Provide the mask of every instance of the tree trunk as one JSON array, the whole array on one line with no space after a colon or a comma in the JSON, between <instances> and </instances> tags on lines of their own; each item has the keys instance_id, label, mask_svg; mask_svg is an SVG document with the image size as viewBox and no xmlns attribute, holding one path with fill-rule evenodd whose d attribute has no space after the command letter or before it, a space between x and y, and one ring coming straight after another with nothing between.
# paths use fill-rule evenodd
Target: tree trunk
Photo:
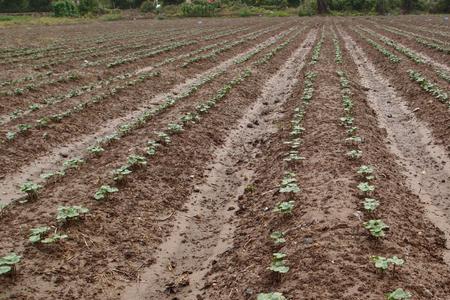
<instances>
[{"instance_id":1,"label":"tree trunk","mask_svg":"<svg viewBox=\"0 0 450 300\"><path fill-rule=\"evenodd\" d=\"M328 8L326 0L317 0L317 10L318 14L324 14L328 13Z\"/></svg>"}]
</instances>

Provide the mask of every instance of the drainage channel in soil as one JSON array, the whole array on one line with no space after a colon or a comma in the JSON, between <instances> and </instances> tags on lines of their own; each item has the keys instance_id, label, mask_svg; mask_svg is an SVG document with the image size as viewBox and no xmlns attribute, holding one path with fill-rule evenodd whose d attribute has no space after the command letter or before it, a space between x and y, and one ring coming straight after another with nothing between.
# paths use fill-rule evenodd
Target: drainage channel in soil
<instances>
[{"instance_id":1,"label":"drainage channel in soil","mask_svg":"<svg viewBox=\"0 0 450 300\"><path fill-rule=\"evenodd\" d=\"M177 94L182 94L188 91L193 84L200 82L212 74L224 71L232 66L236 60L256 50L266 46L278 39L281 33L278 33L252 48L245 51L194 77L187 80L183 83L176 86L168 92L159 94L142 104L141 109L136 110L123 117L110 120L97 132L79 137L75 142L56 148L49 153L36 159L13 174L8 175L0 179L0 186L2 186L2 192L0 195L0 204L6 205L17 199L19 199L25 195L19 191L18 186L29 180L35 183L41 184L45 181L40 177L41 173L58 170L58 166L61 166L63 161L83 156L88 146L94 144L97 139L113 133L120 124L129 123L136 119L140 114L150 106L159 104L168 97L173 97Z\"/></svg>"},{"instance_id":2,"label":"drainage channel in soil","mask_svg":"<svg viewBox=\"0 0 450 300\"><path fill-rule=\"evenodd\" d=\"M237 127L230 132L222 146L214 151L214 159L203 175L207 181L196 187L183 210L177 214L175 227L168 239L160 246L160 250L156 257L156 262L140 276L140 282L128 287L122 295L122 299L201 299L202 290L206 282L204 278L210 267L216 261L218 256L232 247L233 234L236 222L235 212L237 208L236 200L243 193L253 174L254 165L258 163L259 142L266 140L268 136L276 131L273 121L280 117L280 107L288 99L304 65L304 59L311 48L317 34L317 30L312 30L302 44L291 56L281 68L265 85L261 95L238 122Z\"/></svg>"},{"instance_id":3,"label":"drainage channel in soil","mask_svg":"<svg viewBox=\"0 0 450 300\"><path fill-rule=\"evenodd\" d=\"M345 43L346 48L357 65L362 84L368 88L367 96L369 104L376 111L378 122L387 132L387 139L391 152L397 156L400 165L404 166L407 179L412 192L419 196L425 207L428 219L446 235L446 250L444 254L444 260L450 267L450 160L442 146L435 144L431 132L426 125L417 120L413 112L409 110L402 98L398 96L387 80L378 73L361 48L345 33L340 31Z\"/></svg>"}]
</instances>

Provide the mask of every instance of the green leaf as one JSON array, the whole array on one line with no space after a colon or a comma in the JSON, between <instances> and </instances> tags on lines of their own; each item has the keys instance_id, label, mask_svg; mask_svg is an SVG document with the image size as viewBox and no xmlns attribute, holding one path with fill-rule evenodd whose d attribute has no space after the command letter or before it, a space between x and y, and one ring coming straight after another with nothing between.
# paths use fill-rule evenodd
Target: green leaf
<instances>
[{"instance_id":1,"label":"green leaf","mask_svg":"<svg viewBox=\"0 0 450 300\"><path fill-rule=\"evenodd\" d=\"M271 293L262 293L258 294L257 299L258 300L286 300L286 298L282 295L283 294L278 292L275 292Z\"/></svg>"},{"instance_id":2,"label":"green leaf","mask_svg":"<svg viewBox=\"0 0 450 300\"><path fill-rule=\"evenodd\" d=\"M19 262L20 262L21 256L19 256L15 253L13 252L5 256L0 258L0 265L13 265Z\"/></svg>"},{"instance_id":3,"label":"green leaf","mask_svg":"<svg viewBox=\"0 0 450 300\"><path fill-rule=\"evenodd\" d=\"M284 233L279 231L275 231L271 233L270 238L274 240L274 242L276 245L281 244L287 241L285 240L284 236Z\"/></svg>"},{"instance_id":4,"label":"green leaf","mask_svg":"<svg viewBox=\"0 0 450 300\"><path fill-rule=\"evenodd\" d=\"M372 198L365 198L364 203L363 201L364 209L367 210L368 212L372 212L379 206L379 202L376 200Z\"/></svg>"},{"instance_id":5,"label":"green leaf","mask_svg":"<svg viewBox=\"0 0 450 300\"><path fill-rule=\"evenodd\" d=\"M412 295L408 292L400 288L399 288L394 291L386 295L388 300L407 300L411 299Z\"/></svg>"},{"instance_id":6,"label":"green leaf","mask_svg":"<svg viewBox=\"0 0 450 300\"><path fill-rule=\"evenodd\" d=\"M0 266L0 275L6 274L10 272L11 272L12 268L13 267L7 266Z\"/></svg>"}]
</instances>

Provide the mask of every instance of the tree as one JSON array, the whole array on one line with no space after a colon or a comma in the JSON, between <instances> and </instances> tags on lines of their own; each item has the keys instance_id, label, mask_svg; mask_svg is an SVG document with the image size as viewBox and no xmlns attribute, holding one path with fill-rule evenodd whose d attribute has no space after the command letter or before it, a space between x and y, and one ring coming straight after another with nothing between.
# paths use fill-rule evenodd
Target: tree
<instances>
[{"instance_id":1,"label":"tree","mask_svg":"<svg viewBox=\"0 0 450 300\"><path fill-rule=\"evenodd\" d=\"M326 0L317 0L317 10L318 14L325 14L329 12L328 7Z\"/></svg>"}]
</instances>

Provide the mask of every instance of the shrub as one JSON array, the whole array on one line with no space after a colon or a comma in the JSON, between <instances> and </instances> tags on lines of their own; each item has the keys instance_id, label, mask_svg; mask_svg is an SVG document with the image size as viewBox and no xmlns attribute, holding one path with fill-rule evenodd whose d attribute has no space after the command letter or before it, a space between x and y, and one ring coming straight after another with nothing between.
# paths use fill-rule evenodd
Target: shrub
<instances>
[{"instance_id":1,"label":"shrub","mask_svg":"<svg viewBox=\"0 0 450 300\"><path fill-rule=\"evenodd\" d=\"M190 4L188 3L183 3L181 6L181 11L183 16L190 17L211 17L215 15L218 7L218 3L209 3L205 1L197 1Z\"/></svg>"},{"instance_id":2,"label":"shrub","mask_svg":"<svg viewBox=\"0 0 450 300\"><path fill-rule=\"evenodd\" d=\"M141 12L146 13L151 12L155 10L154 2L150 0L147 0L142 3L140 7Z\"/></svg>"},{"instance_id":3,"label":"shrub","mask_svg":"<svg viewBox=\"0 0 450 300\"><path fill-rule=\"evenodd\" d=\"M298 15L301 16L311 16L317 14L317 5L315 0L303 0L302 4L299 6L299 10Z\"/></svg>"},{"instance_id":4,"label":"shrub","mask_svg":"<svg viewBox=\"0 0 450 300\"><path fill-rule=\"evenodd\" d=\"M80 0L79 5L79 10L80 14L84 15L90 13L97 13L99 6L98 0Z\"/></svg>"},{"instance_id":5,"label":"shrub","mask_svg":"<svg viewBox=\"0 0 450 300\"><path fill-rule=\"evenodd\" d=\"M52 7L54 12L55 17L63 17L78 16L78 9L75 3L71 0L59 0L57 1L52 3Z\"/></svg>"}]
</instances>

